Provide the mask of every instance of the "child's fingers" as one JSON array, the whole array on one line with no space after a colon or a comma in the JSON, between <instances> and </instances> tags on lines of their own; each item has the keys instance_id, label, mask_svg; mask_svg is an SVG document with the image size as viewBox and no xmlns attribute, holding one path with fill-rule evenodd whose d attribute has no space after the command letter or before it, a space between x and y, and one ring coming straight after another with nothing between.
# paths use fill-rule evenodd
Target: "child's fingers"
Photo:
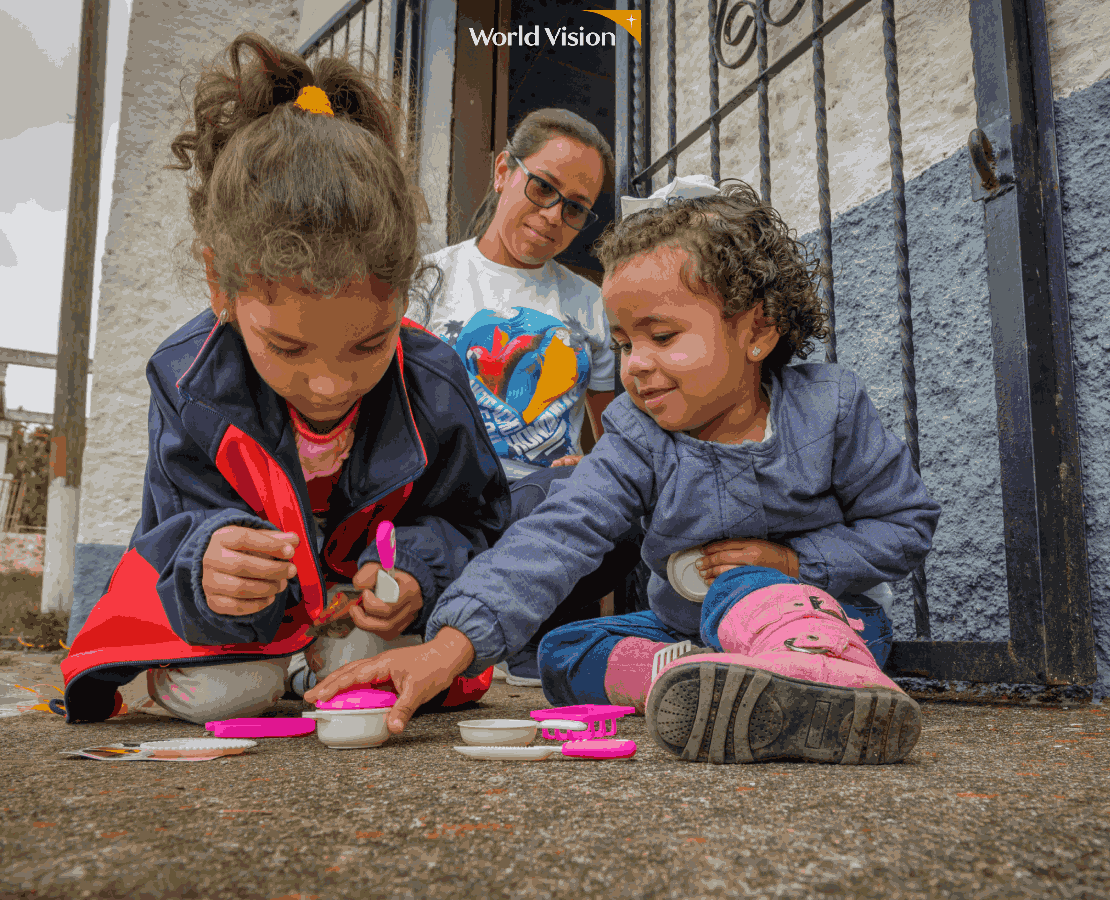
<instances>
[{"instance_id":1,"label":"child's fingers","mask_svg":"<svg viewBox=\"0 0 1110 900\"><path fill-rule=\"evenodd\" d=\"M398 698L387 717L387 727L392 734L400 734L424 699L416 686L416 680L412 678L405 678L399 689Z\"/></svg>"},{"instance_id":2,"label":"child's fingers","mask_svg":"<svg viewBox=\"0 0 1110 900\"><path fill-rule=\"evenodd\" d=\"M419 609L412 609L411 605L400 603L394 605L385 604L375 598L375 602L386 609L385 614L379 614L375 608L370 611L365 610L366 594L362 603L349 608L350 616L355 625L362 630L376 634L386 640L391 640L399 636L415 619Z\"/></svg>"},{"instance_id":3,"label":"child's fingers","mask_svg":"<svg viewBox=\"0 0 1110 900\"><path fill-rule=\"evenodd\" d=\"M262 599L271 598L285 589L288 583L284 578L276 580L251 579L229 574L214 569L204 572L202 583L206 593L230 597L237 599Z\"/></svg>"},{"instance_id":4,"label":"child's fingers","mask_svg":"<svg viewBox=\"0 0 1110 900\"><path fill-rule=\"evenodd\" d=\"M255 600L239 599L218 594L210 594L206 592L205 598L209 608L218 614L232 616L241 616L254 614L270 606L274 601L274 596Z\"/></svg>"},{"instance_id":5,"label":"child's fingers","mask_svg":"<svg viewBox=\"0 0 1110 900\"><path fill-rule=\"evenodd\" d=\"M312 703L330 699L336 694L360 684L382 683L390 678L390 671L388 659L383 659L384 654L372 658L354 661L345 665L328 676L321 682L305 693L304 699Z\"/></svg>"},{"instance_id":6,"label":"child's fingers","mask_svg":"<svg viewBox=\"0 0 1110 900\"><path fill-rule=\"evenodd\" d=\"M211 568L226 575L252 579L274 581L291 578L296 575L296 567L291 562L224 549L210 556L207 560Z\"/></svg>"},{"instance_id":7,"label":"child's fingers","mask_svg":"<svg viewBox=\"0 0 1110 900\"><path fill-rule=\"evenodd\" d=\"M372 591L376 584L378 572L382 568L380 564L373 562L368 562L359 569L352 581L354 585L362 590L368 591Z\"/></svg>"},{"instance_id":8,"label":"child's fingers","mask_svg":"<svg viewBox=\"0 0 1110 900\"><path fill-rule=\"evenodd\" d=\"M287 559L292 557L294 551L299 542L299 537L294 533L249 528L241 526L230 526L213 533L213 541L219 536L224 535L219 543L226 549Z\"/></svg>"}]
</instances>

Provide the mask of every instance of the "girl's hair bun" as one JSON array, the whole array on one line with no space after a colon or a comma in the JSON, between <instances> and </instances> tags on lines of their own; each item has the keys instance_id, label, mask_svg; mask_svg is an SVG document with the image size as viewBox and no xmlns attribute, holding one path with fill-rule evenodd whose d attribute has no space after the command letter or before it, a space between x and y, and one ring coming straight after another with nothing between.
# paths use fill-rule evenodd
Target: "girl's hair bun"
<instances>
[{"instance_id":1,"label":"girl's hair bun","mask_svg":"<svg viewBox=\"0 0 1110 900\"><path fill-rule=\"evenodd\" d=\"M374 75L360 70L343 57L326 57L309 64L302 56L278 47L255 33L238 36L228 47L228 65L211 65L199 78L194 99L192 129L181 133L170 145L178 163L169 167L192 172L189 185L190 216L195 229L194 258L208 247L220 288L233 300L252 274L271 280L299 276L306 288L331 295L348 282L374 274L404 296L420 263L418 225L425 209L411 172L395 144L397 109L385 100ZM326 94L334 115L320 115L295 105L302 88L315 86Z\"/></svg>"}]
</instances>

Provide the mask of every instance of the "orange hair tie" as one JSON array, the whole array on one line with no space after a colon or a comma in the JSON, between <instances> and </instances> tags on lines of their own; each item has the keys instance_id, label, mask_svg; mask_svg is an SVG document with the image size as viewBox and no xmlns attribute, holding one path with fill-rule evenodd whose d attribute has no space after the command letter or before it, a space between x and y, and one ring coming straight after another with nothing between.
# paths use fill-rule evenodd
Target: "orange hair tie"
<instances>
[{"instance_id":1,"label":"orange hair tie","mask_svg":"<svg viewBox=\"0 0 1110 900\"><path fill-rule=\"evenodd\" d=\"M327 96L323 90L315 86L304 86L299 93L294 105L308 112L334 116L334 113Z\"/></svg>"}]
</instances>

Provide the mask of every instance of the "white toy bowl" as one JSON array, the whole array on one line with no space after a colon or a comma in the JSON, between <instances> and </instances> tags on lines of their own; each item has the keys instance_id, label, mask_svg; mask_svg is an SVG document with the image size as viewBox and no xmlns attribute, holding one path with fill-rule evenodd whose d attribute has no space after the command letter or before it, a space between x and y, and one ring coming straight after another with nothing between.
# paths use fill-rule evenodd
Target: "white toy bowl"
<instances>
[{"instance_id":1,"label":"white toy bowl","mask_svg":"<svg viewBox=\"0 0 1110 900\"><path fill-rule=\"evenodd\" d=\"M303 717L314 718L317 722L316 733L321 742L331 749L344 749L363 748L379 746L389 738L390 734L385 719L393 707L384 708L319 710L310 710L302 713Z\"/></svg>"},{"instance_id":2,"label":"white toy bowl","mask_svg":"<svg viewBox=\"0 0 1110 900\"><path fill-rule=\"evenodd\" d=\"M462 739L466 744L478 746L523 746L528 744L535 738L538 723L527 720L493 719L463 721L459 723Z\"/></svg>"}]
</instances>

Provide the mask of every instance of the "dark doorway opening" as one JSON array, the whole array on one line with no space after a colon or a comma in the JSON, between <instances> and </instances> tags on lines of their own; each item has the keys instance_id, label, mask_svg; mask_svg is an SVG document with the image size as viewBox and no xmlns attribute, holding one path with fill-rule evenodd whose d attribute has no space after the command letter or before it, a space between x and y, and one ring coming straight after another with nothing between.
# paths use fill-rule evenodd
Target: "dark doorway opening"
<instances>
[{"instance_id":1,"label":"dark doorway opening","mask_svg":"<svg viewBox=\"0 0 1110 900\"><path fill-rule=\"evenodd\" d=\"M612 46L563 46L560 41L552 45L548 33L573 32L616 32L619 27L599 15L545 0L459 0L452 175L454 214L449 225L451 242L460 241L489 184L492 161L518 122L534 109L558 106L572 111L593 123L612 145L614 141L615 82L616 47ZM601 267L589 249L614 217L615 191L603 191L594 208L600 220L582 233L557 260L595 282L600 279ZM470 29L524 30L529 33L539 25L539 46L474 46Z\"/></svg>"}]
</instances>

